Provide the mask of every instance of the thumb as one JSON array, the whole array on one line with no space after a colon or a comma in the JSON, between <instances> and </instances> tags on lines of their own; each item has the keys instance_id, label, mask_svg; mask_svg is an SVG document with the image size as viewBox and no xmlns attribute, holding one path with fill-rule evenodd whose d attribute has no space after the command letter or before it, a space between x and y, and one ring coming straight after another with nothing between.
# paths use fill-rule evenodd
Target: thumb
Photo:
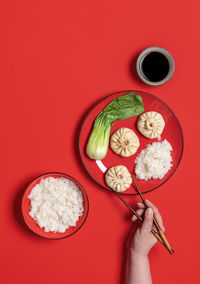
<instances>
[{"instance_id":1,"label":"thumb","mask_svg":"<svg viewBox=\"0 0 200 284\"><path fill-rule=\"evenodd\" d=\"M140 230L141 234L144 234L145 235L150 233L152 228L153 222L153 210L150 208L149 208L145 211L144 220L143 222Z\"/></svg>"}]
</instances>

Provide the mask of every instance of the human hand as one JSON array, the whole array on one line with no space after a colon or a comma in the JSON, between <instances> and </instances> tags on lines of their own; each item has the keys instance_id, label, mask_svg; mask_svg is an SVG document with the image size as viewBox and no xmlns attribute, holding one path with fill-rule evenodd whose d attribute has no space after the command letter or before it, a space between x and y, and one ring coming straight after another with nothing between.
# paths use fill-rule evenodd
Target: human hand
<instances>
[{"instance_id":1,"label":"human hand","mask_svg":"<svg viewBox=\"0 0 200 284\"><path fill-rule=\"evenodd\" d=\"M161 228L164 233L165 229L163 225L162 218L157 208L149 201L145 199L145 203L148 208L145 211L145 205L142 203L137 203L138 207L137 213L141 216L142 216L144 212L144 220L142 223L138 220L136 228L133 228L133 230L130 235L129 239L128 244L132 251L142 256L147 256L151 248L156 244L157 240L153 234L152 235L151 231L153 224L153 216L155 217ZM136 222L137 218L138 217L134 216L133 215L132 221Z\"/></svg>"}]
</instances>

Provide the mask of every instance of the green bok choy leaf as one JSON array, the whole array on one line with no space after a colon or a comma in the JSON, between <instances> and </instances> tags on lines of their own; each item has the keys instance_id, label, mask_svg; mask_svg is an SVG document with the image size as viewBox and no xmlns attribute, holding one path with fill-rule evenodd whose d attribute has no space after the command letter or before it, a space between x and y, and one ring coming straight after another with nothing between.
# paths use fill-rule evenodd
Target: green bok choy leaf
<instances>
[{"instance_id":1,"label":"green bok choy leaf","mask_svg":"<svg viewBox=\"0 0 200 284\"><path fill-rule=\"evenodd\" d=\"M143 102L141 96L132 92L123 95L118 97L112 100L103 110L96 118L93 127L92 131L90 135L86 150L87 155L92 159L98 160L102 160L106 156L108 148L111 128L113 124L116 120L123 120L140 114L144 111Z\"/></svg>"}]
</instances>

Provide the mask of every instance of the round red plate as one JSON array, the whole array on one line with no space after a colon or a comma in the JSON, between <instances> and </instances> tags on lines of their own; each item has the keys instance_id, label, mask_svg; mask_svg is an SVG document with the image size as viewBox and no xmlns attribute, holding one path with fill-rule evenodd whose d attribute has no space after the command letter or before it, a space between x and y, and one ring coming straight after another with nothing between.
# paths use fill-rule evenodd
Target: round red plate
<instances>
[{"instance_id":1,"label":"round red plate","mask_svg":"<svg viewBox=\"0 0 200 284\"><path fill-rule=\"evenodd\" d=\"M26 189L23 196L22 203L22 213L25 221L29 228L35 233L43 237L50 239L60 239L65 238L70 236L79 230L85 222L87 218L89 209L89 203L86 191L83 188L80 183L70 176L62 173L50 173L40 176L32 181ZM28 197L32 189L43 179L47 178L48 177L60 178L62 177L68 179L72 181L78 186L82 193L83 199L83 203L84 211L82 216L81 216L77 222L75 227L69 227L64 233L46 232L45 233L44 229L39 227L38 225L29 214L30 208L30 200Z\"/></svg>"},{"instance_id":2,"label":"round red plate","mask_svg":"<svg viewBox=\"0 0 200 284\"><path fill-rule=\"evenodd\" d=\"M143 193L151 191L159 187L167 181L173 174L179 165L183 151L183 133L179 121L169 106L160 99L151 94L139 91L123 91L112 94L101 101L89 112L84 121L82 127L79 140L79 150L84 166L90 175L98 184L107 189L109 189L106 185L104 179L104 172L99 167L96 161L87 157L85 149L93 126L94 121L97 116L105 107L109 103L115 98L125 94L129 92L133 92L138 94L142 97L144 105L144 111L155 111L161 113L165 121L165 126L160 140L156 139L148 139L141 135L137 128L136 123L138 116L124 120L117 121L113 124L110 135L120 127L127 127L132 129L137 135L140 141L140 146L137 151L133 156L126 158L121 157L116 154L109 148L106 157L101 161L106 168L118 165L125 165L134 177L134 161L136 157L147 144L151 144L156 141L167 139L173 149L172 153L173 165L169 171L164 177L163 179L151 179L146 181L137 179L136 181L140 189ZM137 194L132 184L131 187L122 194Z\"/></svg>"}]
</instances>

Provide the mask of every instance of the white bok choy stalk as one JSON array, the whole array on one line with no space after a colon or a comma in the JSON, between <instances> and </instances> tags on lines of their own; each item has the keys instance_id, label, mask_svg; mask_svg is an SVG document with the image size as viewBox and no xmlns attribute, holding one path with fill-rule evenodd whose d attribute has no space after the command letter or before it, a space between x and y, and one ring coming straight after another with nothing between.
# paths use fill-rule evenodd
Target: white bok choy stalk
<instances>
[{"instance_id":1,"label":"white bok choy stalk","mask_svg":"<svg viewBox=\"0 0 200 284\"><path fill-rule=\"evenodd\" d=\"M140 114L144 111L143 102L141 96L135 93L131 92L124 95L118 97L112 100L96 118L93 127L92 131L90 135L86 150L87 155L92 159L98 160L102 160L106 156L108 148L111 128L113 124L116 120L123 120Z\"/></svg>"}]
</instances>

